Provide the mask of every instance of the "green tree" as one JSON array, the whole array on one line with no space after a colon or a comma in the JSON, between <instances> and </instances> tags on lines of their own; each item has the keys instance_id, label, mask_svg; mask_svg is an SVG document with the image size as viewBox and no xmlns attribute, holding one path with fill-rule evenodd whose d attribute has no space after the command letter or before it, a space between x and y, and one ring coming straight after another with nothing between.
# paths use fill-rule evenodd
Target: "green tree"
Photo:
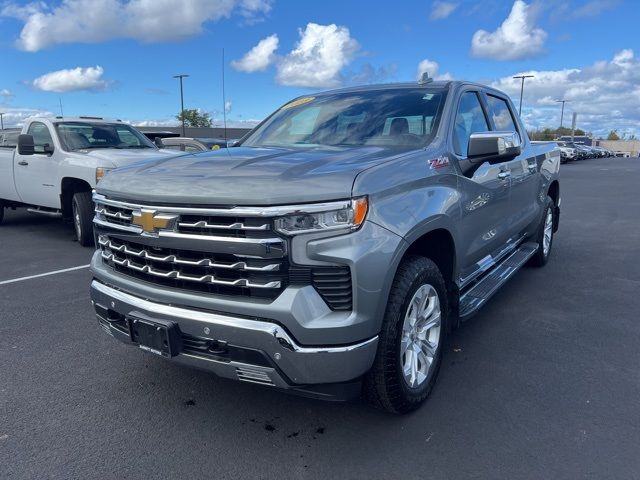
<instances>
[{"instance_id":1,"label":"green tree","mask_svg":"<svg viewBox=\"0 0 640 480\"><path fill-rule=\"evenodd\" d=\"M620 138L618 134L617 135L617 130L612 130L608 135L607 140L620 140Z\"/></svg>"},{"instance_id":2,"label":"green tree","mask_svg":"<svg viewBox=\"0 0 640 480\"><path fill-rule=\"evenodd\" d=\"M210 115L206 112L199 109L186 109L175 117L182 123L184 117L185 127L212 127L212 121Z\"/></svg>"}]
</instances>

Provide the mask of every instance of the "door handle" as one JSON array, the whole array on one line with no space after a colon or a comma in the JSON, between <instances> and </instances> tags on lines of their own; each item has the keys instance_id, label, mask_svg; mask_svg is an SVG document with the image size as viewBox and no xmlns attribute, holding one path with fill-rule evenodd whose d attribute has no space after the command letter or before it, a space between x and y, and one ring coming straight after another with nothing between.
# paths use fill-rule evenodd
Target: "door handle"
<instances>
[{"instance_id":1,"label":"door handle","mask_svg":"<svg viewBox=\"0 0 640 480\"><path fill-rule=\"evenodd\" d=\"M18 162L18 165L25 166L29 165L27 164L29 163L23 160L22 160Z\"/></svg>"},{"instance_id":2,"label":"door handle","mask_svg":"<svg viewBox=\"0 0 640 480\"><path fill-rule=\"evenodd\" d=\"M511 176L511 172L508 170L504 171L500 171L497 175L498 178L501 179L505 179Z\"/></svg>"}]
</instances>

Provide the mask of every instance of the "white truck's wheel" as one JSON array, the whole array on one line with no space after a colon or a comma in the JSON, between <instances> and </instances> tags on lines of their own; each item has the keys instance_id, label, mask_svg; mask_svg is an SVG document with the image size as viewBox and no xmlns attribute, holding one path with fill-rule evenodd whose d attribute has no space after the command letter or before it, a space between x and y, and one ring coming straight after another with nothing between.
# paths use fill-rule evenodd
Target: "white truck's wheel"
<instances>
[{"instance_id":1,"label":"white truck's wheel","mask_svg":"<svg viewBox=\"0 0 640 480\"><path fill-rule=\"evenodd\" d=\"M74 194L72 201L72 206L73 222L78 242L83 246L94 246L93 231L93 219L94 213L91 192L79 192Z\"/></svg>"}]
</instances>

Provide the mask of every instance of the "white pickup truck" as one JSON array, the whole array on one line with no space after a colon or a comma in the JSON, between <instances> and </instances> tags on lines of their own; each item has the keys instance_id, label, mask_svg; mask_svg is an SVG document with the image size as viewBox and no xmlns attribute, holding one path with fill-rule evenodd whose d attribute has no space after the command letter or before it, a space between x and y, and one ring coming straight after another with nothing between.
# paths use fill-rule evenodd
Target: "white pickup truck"
<instances>
[{"instance_id":1,"label":"white pickup truck","mask_svg":"<svg viewBox=\"0 0 640 480\"><path fill-rule=\"evenodd\" d=\"M111 121L96 117L59 117L49 118L33 117L26 121L21 133L15 141L0 143L0 223L2 223L5 208L27 207L31 212L73 220L78 242L84 246L91 246L93 242L92 218L94 214L91 192L99 179L112 169L140 161L175 156L175 152L160 149L134 128L120 121Z\"/></svg>"}]
</instances>

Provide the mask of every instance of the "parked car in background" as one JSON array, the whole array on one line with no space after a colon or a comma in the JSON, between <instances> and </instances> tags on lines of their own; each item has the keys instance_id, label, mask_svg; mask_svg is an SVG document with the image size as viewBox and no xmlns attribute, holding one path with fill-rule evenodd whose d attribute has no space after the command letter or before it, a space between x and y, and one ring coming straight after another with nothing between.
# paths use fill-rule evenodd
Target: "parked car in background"
<instances>
[{"instance_id":1,"label":"parked car in background","mask_svg":"<svg viewBox=\"0 0 640 480\"><path fill-rule=\"evenodd\" d=\"M94 213L91 192L101 178L114 168L140 161L167 157L171 152L160 150L136 129L122 122L106 120L96 117L56 117L52 118L34 117L27 120L15 142L13 134L3 134L9 143L0 150L0 224L3 218L4 208L26 207L30 212L73 220L78 242L85 246L93 245L93 219Z\"/></svg>"},{"instance_id":2,"label":"parked car in background","mask_svg":"<svg viewBox=\"0 0 640 480\"><path fill-rule=\"evenodd\" d=\"M205 369L224 377L323 399L346 399L364 390L366 398L388 411L402 413L419 408L434 386L443 357L447 332L475 313L526 262L542 267L548 261L560 215L559 152L554 143L532 144L509 96L490 87L459 81L432 82L424 79L419 83L376 85L315 93L295 99L280 108L232 149L206 152L115 170L98 184L95 194L97 251L93 257L91 295L100 328L117 340L179 363Z\"/></svg>"},{"instance_id":3,"label":"parked car in background","mask_svg":"<svg viewBox=\"0 0 640 480\"><path fill-rule=\"evenodd\" d=\"M189 152L198 152L211 150L215 150L229 146L233 146L237 140L227 140L219 138L197 138L175 137L161 139L161 143L156 142L157 145L167 149Z\"/></svg>"},{"instance_id":4,"label":"parked car in background","mask_svg":"<svg viewBox=\"0 0 640 480\"><path fill-rule=\"evenodd\" d=\"M579 155L579 159L585 159L592 158L593 154L590 150L590 149L583 145L579 144L573 144Z\"/></svg>"},{"instance_id":5,"label":"parked car in background","mask_svg":"<svg viewBox=\"0 0 640 480\"><path fill-rule=\"evenodd\" d=\"M565 142L557 142L558 148L560 149L561 157L561 163L566 163L577 159L577 152L575 148L570 146Z\"/></svg>"}]
</instances>

